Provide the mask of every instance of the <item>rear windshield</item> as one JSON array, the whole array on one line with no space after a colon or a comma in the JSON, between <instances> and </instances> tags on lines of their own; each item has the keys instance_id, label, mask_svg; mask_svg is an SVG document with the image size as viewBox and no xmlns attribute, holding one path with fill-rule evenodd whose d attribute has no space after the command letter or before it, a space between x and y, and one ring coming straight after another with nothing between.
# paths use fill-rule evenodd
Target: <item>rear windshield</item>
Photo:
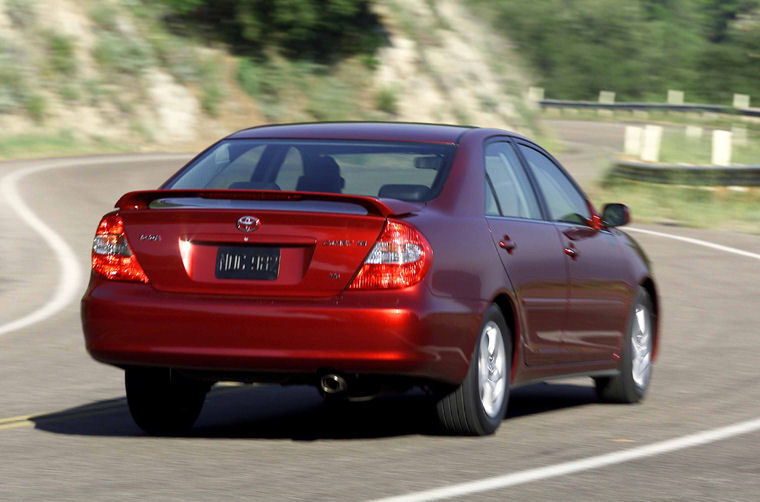
<instances>
[{"instance_id":1,"label":"rear windshield","mask_svg":"<svg viewBox=\"0 0 760 502\"><path fill-rule=\"evenodd\" d=\"M454 145L447 144L318 140L267 140L234 139L222 141L194 160L162 188L179 189L242 189L316 192L358 195L413 201L428 201L438 195L446 178L455 149Z\"/></svg>"}]
</instances>

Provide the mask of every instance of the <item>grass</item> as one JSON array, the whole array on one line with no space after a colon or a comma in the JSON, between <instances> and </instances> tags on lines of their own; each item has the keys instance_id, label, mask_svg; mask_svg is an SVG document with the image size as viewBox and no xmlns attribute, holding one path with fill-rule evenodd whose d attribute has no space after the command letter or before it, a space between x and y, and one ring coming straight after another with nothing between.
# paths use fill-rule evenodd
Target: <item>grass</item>
<instances>
[{"instance_id":1,"label":"grass","mask_svg":"<svg viewBox=\"0 0 760 502\"><path fill-rule=\"evenodd\" d=\"M760 188L756 187L738 190L721 187L691 187L658 184L618 179L609 179L599 185L590 189L589 195L599 211L605 202L622 202L630 207L634 222L639 222L677 225L698 228L711 228L755 234L760 234Z\"/></svg>"},{"instance_id":2,"label":"grass","mask_svg":"<svg viewBox=\"0 0 760 502\"><path fill-rule=\"evenodd\" d=\"M600 115L597 110L587 109L568 109L549 108L541 110L540 117L548 119L589 120L587 121L646 123L669 125L695 125L707 128L730 129L732 125L740 122L750 130L760 131L760 124L752 121L744 121L740 115L715 114L709 113L653 111L649 111L644 115L637 114L630 111L618 110L610 110L611 114Z\"/></svg>"},{"instance_id":3,"label":"grass","mask_svg":"<svg viewBox=\"0 0 760 502\"><path fill-rule=\"evenodd\" d=\"M703 138L687 138L683 130L668 130L663 133L661 144L660 163L667 163L711 164L712 137L710 131L705 131ZM749 131L746 144L738 144L734 138L731 164L760 165L760 135Z\"/></svg>"},{"instance_id":4,"label":"grass","mask_svg":"<svg viewBox=\"0 0 760 502\"><path fill-rule=\"evenodd\" d=\"M71 155L126 152L132 150L129 145L113 142L99 138L84 140L77 138L67 131L62 131L58 133L30 133L0 137L0 158L7 159L30 158Z\"/></svg>"}]
</instances>

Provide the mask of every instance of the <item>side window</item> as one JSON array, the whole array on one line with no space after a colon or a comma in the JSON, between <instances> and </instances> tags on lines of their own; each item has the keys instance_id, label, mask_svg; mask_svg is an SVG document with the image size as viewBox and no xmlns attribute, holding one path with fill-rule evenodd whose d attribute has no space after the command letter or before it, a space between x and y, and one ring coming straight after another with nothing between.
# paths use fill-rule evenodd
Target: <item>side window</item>
<instances>
[{"instance_id":1,"label":"side window","mask_svg":"<svg viewBox=\"0 0 760 502\"><path fill-rule=\"evenodd\" d=\"M585 198L555 163L543 154L532 148L520 144L519 147L533 172L546 201L551 219L555 221L582 224L586 224L586 220L592 218Z\"/></svg>"},{"instance_id":2,"label":"side window","mask_svg":"<svg viewBox=\"0 0 760 502\"><path fill-rule=\"evenodd\" d=\"M511 145L505 142L495 142L487 145L485 149L485 169L494 193L491 193L491 187L486 186L486 214L523 218L540 219L541 215L538 202L529 180L520 162Z\"/></svg>"}]
</instances>

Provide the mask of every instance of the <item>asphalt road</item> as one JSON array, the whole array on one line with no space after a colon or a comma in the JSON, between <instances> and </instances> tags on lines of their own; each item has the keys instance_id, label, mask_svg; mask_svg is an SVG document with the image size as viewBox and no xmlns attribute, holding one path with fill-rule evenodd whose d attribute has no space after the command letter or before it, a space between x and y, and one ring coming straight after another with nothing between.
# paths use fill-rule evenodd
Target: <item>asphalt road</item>
<instances>
[{"instance_id":1,"label":"asphalt road","mask_svg":"<svg viewBox=\"0 0 760 502\"><path fill-rule=\"evenodd\" d=\"M760 417L759 260L649 234L635 234L654 262L663 302L663 340L650 394L643 404L630 406L598 404L588 379L524 387L512 393L509 415L495 436L483 438L440 437L429 425L419 396L412 394L363 403L339 411L324 406L314 389L300 388L218 386L213 390L193 433L183 438L148 438L132 423L123 399L123 372L94 362L84 352L77 301L65 303L59 313L0 336L0 500L366 500L436 488L625 450ZM37 229L50 230L72 248L81 272L74 285L78 296L84 290L92 235L101 215L127 190L155 186L182 163L183 158L134 156L0 163L0 331L12 321L38 311L60 292L57 285L62 265L47 241L19 217L17 195L37 219ZM755 431L699 446L463 496L457 500L675 501L760 500L760 432ZM571 142L560 159L582 180L590 179L606 154L622 142L622 128L600 123L552 122L562 138ZM739 234L653 226L643 228L760 253L760 238ZM27 170L54 164L62 167L31 172Z\"/></svg>"}]
</instances>

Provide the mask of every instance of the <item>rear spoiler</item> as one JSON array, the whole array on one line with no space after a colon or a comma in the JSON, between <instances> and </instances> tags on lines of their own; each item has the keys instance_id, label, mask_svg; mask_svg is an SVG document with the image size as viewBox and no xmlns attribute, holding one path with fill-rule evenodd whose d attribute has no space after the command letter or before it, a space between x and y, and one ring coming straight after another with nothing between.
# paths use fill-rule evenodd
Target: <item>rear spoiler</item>
<instances>
[{"instance_id":1,"label":"rear spoiler","mask_svg":"<svg viewBox=\"0 0 760 502\"><path fill-rule=\"evenodd\" d=\"M311 200L340 202L356 204L366 209L368 213L384 217L399 216L418 211L422 208L422 203L407 202L394 199L382 199L364 196L324 193L252 190L202 189L196 190L181 189L177 190L158 190L129 192L122 196L114 206L121 210L135 210L148 209L152 201L167 197L173 198L194 197L209 199L238 200L287 201L307 201Z\"/></svg>"}]
</instances>

